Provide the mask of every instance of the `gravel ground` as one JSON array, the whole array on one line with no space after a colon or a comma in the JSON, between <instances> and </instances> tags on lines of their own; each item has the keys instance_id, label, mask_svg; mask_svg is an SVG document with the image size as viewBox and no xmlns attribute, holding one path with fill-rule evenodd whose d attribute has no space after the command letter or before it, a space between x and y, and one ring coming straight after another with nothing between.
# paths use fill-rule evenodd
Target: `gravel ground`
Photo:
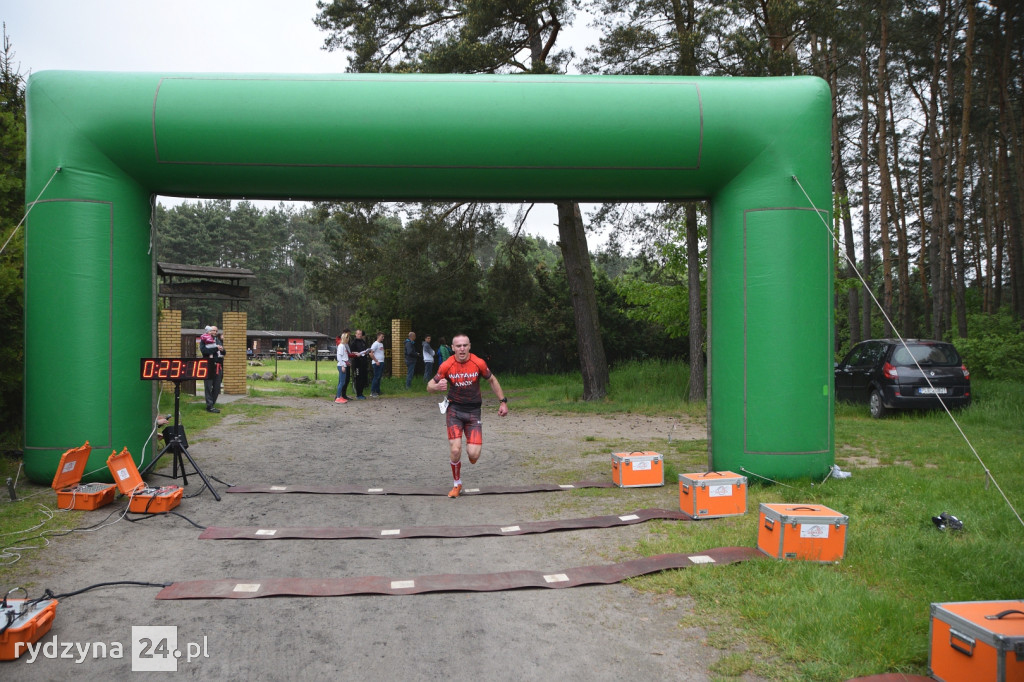
<instances>
[{"instance_id":1,"label":"gravel ground","mask_svg":"<svg viewBox=\"0 0 1024 682\"><path fill-rule=\"evenodd\" d=\"M706 646L702 630L679 626L692 607L688 598L640 593L624 584L553 590L354 597L168 601L154 599L157 587L105 587L62 600L52 629L40 643L85 645L101 642L108 646L107 658L67 651L68 658L49 658L43 650L0 667L20 680L53 680L72 674L84 679L105 679L132 671L132 627L172 626L177 628L177 674L200 679L296 679L422 680L439 678L505 680L708 680L708 665L728 652ZM199 530L177 516L165 515L56 539L44 553L19 570L35 596L46 586L58 594L114 579L159 582L229 578L247 582L276 577L386 576L404 578L441 573L486 573L522 569L551 571L636 557L629 549L649 532L643 525L525 536L457 539L362 540L200 541ZM190 439L190 452L206 473L233 484L364 484L368 487L419 485L448 489L451 483L443 421L433 396L356 401L338 406L326 399L242 397L245 402L278 407L256 420L226 411L217 425ZM370 526L498 524L612 513L644 507L678 508L677 487L670 481L664 488L616 489L612 496L583 497L561 492L467 497L223 494L219 503L207 491L183 501L177 511L203 526ZM535 415L515 411L500 419L492 395L485 396L483 457L474 467L464 459L463 478L467 487L610 478L610 453L594 454L603 439L704 438L705 426L667 418ZM82 526L98 522L110 508L83 514ZM190 476L186 495L204 490L198 477ZM112 657L115 642L122 646L122 658ZM133 678L167 674L135 672ZM190 650L200 656L186 662Z\"/></svg>"}]
</instances>

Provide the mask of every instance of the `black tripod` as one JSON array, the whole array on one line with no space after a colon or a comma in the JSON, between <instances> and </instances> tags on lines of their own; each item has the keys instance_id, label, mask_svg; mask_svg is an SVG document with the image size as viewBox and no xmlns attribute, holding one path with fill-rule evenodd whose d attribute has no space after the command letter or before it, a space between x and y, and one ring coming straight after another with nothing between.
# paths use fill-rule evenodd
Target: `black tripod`
<instances>
[{"instance_id":1,"label":"black tripod","mask_svg":"<svg viewBox=\"0 0 1024 682\"><path fill-rule=\"evenodd\" d=\"M180 466L183 485L188 485L186 471L182 456L187 459L217 501L222 500L209 480L189 453L184 426L180 424L180 381L174 381L174 424L164 429L163 434L166 445L157 455L139 474L143 475L152 470L164 454L169 451L173 454L172 476L158 473L154 475L177 479Z\"/></svg>"}]
</instances>

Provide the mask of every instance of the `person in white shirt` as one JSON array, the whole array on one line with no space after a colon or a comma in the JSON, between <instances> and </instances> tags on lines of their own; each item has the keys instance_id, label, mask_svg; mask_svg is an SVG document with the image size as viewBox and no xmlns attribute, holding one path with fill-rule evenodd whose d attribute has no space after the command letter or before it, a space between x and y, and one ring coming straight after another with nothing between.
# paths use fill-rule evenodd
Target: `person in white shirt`
<instances>
[{"instance_id":1,"label":"person in white shirt","mask_svg":"<svg viewBox=\"0 0 1024 682\"><path fill-rule=\"evenodd\" d=\"M348 399L345 395L348 383L348 368L350 364L349 355L349 334L346 330L338 340L336 355L339 377L336 394L335 403L340 404L348 403Z\"/></svg>"},{"instance_id":2,"label":"person in white shirt","mask_svg":"<svg viewBox=\"0 0 1024 682\"><path fill-rule=\"evenodd\" d=\"M422 344L422 353L424 365L424 381L429 382L433 376L435 350L430 346L431 338L430 334L426 335Z\"/></svg>"},{"instance_id":3,"label":"person in white shirt","mask_svg":"<svg viewBox=\"0 0 1024 682\"><path fill-rule=\"evenodd\" d=\"M370 347L370 351L373 374L371 385L371 398L380 397L381 389L380 384L384 368L385 356L385 351L383 341L385 336L383 332L378 332L376 340Z\"/></svg>"}]
</instances>

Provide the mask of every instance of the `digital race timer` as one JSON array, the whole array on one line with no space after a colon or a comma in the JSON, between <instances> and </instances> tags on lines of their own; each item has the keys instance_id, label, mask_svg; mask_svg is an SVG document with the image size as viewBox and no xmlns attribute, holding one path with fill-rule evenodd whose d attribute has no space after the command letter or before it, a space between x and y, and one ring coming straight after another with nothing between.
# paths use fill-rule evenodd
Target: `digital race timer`
<instances>
[{"instance_id":1,"label":"digital race timer","mask_svg":"<svg viewBox=\"0 0 1024 682\"><path fill-rule=\"evenodd\" d=\"M140 376L141 380L182 381L199 380L207 378L209 374L209 363L207 359L202 357L194 358L142 358L140 362Z\"/></svg>"}]
</instances>

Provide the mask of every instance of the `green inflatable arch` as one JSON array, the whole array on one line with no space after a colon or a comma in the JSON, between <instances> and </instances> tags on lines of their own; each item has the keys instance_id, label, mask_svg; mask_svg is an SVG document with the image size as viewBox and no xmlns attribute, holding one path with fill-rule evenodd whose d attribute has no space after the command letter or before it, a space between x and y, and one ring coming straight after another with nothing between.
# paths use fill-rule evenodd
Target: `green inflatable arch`
<instances>
[{"instance_id":1,"label":"green inflatable arch","mask_svg":"<svg viewBox=\"0 0 1024 682\"><path fill-rule=\"evenodd\" d=\"M49 483L61 452L89 440L95 449L88 470L102 468L109 451L126 447L139 459L153 419L153 386L138 379L139 358L155 354L155 305L151 205L153 194L280 199L545 201L650 201L710 198L712 207L709 280L709 447L711 468L786 478L823 475L833 463L832 250L825 224L831 204L830 93L824 80L806 77L772 79L550 76L164 74L48 71L33 74L28 82L28 216L25 240L25 470L34 482Z\"/></svg>"}]
</instances>

